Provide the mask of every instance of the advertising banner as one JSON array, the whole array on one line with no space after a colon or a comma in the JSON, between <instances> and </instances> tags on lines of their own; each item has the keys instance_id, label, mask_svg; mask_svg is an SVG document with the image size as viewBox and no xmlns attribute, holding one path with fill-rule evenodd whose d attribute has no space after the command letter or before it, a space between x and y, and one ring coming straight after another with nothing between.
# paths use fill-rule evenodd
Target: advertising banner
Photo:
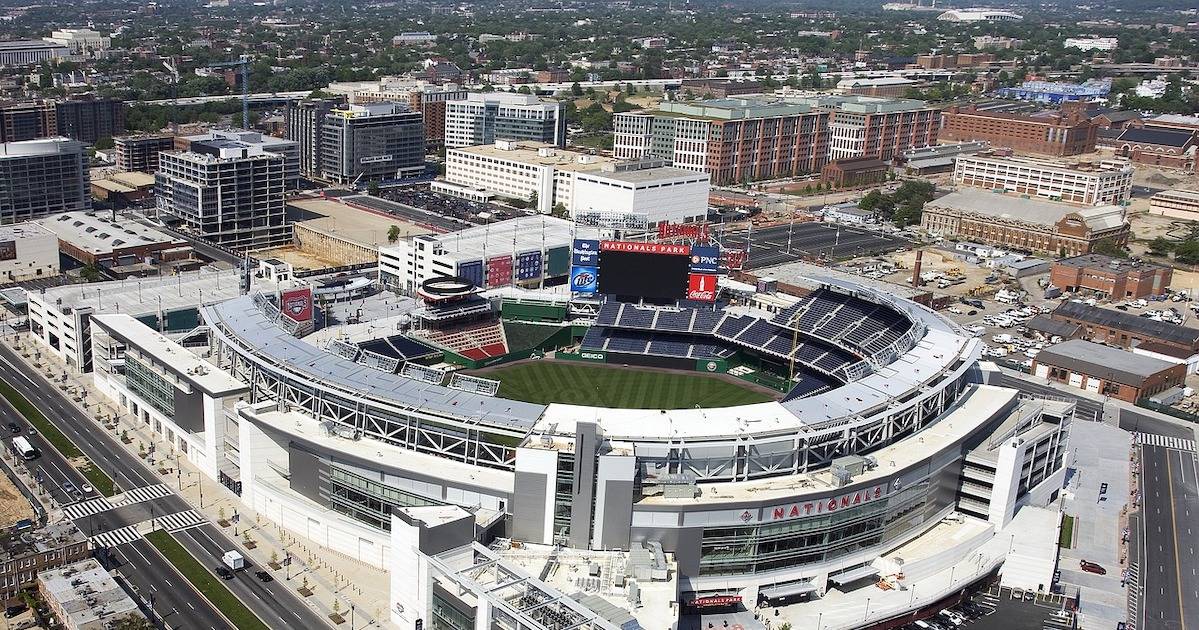
<instances>
[{"instance_id":1,"label":"advertising banner","mask_svg":"<svg viewBox=\"0 0 1199 630\"><path fill-rule=\"evenodd\" d=\"M710 302L715 301L717 294L717 276L714 275L693 273L689 274L688 283L687 300L704 301Z\"/></svg>"},{"instance_id":2,"label":"advertising banner","mask_svg":"<svg viewBox=\"0 0 1199 630\"><path fill-rule=\"evenodd\" d=\"M594 294L598 291L598 272L596 267L584 266L572 266L570 277L570 289L572 292Z\"/></svg>"},{"instance_id":3,"label":"advertising banner","mask_svg":"<svg viewBox=\"0 0 1199 630\"><path fill-rule=\"evenodd\" d=\"M684 244L674 244L639 242L620 241L600 241L600 251L678 255L689 255L691 246Z\"/></svg>"},{"instance_id":4,"label":"advertising banner","mask_svg":"<svg viewBox=\"0 0 1199 630\"><path fill-rule=\"evenodd\" d=\"M600 248L600 242L597 240L575 239L573 243L572 261L572 265L579 266L590 266L595 267L598 263L598 255Z\"/></svg>"},{"instance_id":5,"label":"advertising banner","mask_svg":"<svg viewBox=\"0 0 1199 630\"><path fill-rule=\"evenodd\" d=\"M721 259L720 251L718 247L704 246L693 246L691 249L691 259L690 268L692 272L713 274L717 272Z\"/></svg>"}]
</instances>

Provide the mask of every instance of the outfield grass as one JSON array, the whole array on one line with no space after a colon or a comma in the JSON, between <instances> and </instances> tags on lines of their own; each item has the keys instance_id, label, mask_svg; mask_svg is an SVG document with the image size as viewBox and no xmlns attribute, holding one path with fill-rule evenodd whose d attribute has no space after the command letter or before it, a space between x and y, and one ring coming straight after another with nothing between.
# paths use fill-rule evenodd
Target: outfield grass
<instances>
[{"instance_id":1,"label":"outfield grass","mask_svg":"<svg viewBox=\"0 0 1199 630\"><path fill-rule=\"evenodd\" d=\"M0 381L0 394L61 454L68 459L81 458L84 453L21 394L6 382ZM80 467L80 471L94 488L105 496L112 496L115 492L113 481L101 470L90 461Z\"/></svg>"},{"instance_id":2,"label":"outfield grass","mask_svg":"<svg viewBox=\"0 0 1199 630\"><path fill-rule=\"evenodd\" d=\"M488 371L481 376L501 381L499 395L506 398L537 403L567 403L591 406L652 409L687 408L697 406L704 408L723 407L771 401L771 396L707 375L671 373L632 368L602 367L587 364L540 361L520 364Z\"/></svg>"},{"instance_id":3,"label":"outfield grass","mask_svg":"<svg viewBox=\"0 0 1199 630\"><path fill-rule=\"evenodd\" d=\"M267 626L235 596L230 592L220 580L199 562L168 533L162 530L157 530L144 535L197 590L240 630L269 630Z\"/></svg>"}]
</instances>

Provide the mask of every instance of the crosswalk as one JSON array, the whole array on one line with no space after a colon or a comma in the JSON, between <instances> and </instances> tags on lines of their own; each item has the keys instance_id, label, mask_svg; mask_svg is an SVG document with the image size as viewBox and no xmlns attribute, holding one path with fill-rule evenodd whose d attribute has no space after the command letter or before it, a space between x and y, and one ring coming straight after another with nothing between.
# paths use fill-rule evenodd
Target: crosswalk
<instances>
[{"instance_id":1,"label":"crosswalk","mask_svg":"<svg viewBox=\"0 0 1199 630\"><path fill-rule=\"evenodd\" d=\"M68 505L63 508L63 512L68 519L75 520L113 509L115 506L103 497L99 497Z\"/></svg>"},{"instance_id":2,"label":"crosswalk","mask_svg":"<svg viewBox=\"0 0 1199 630\"><path fill-rule=\"evenodd\" d=\"M114 505L120 506L133 504L147 501L168 496L174 492L170 487L164 484L156 484L149 486L134 488L124 492L120 498L114 501Z\"/></svg>"},{"instance_id":3,"label":"crosswalk","mask_svg":"<svg viewBox=\"0 0 1199 630\"><path fill-rule=\"evenodd\" d=\"M207 523L207 519L195 510L187 510L180 512L156 517L156 525L160 528L172 533L180 531Z\"/></svg>"},{"instance_id":4,"label":"crosswalk","mask_svg":"<svg viewBox=\"0 0 1199 630\"><path fill-rule=\"evenodd\" d=\"M118 529L98 534L89 538L95 547L111 548L122 544L126 544L142 538L137 525L129 525Z\"/></svg>"},{"instance_id":5,"label":"crosswalk","mask_svg":"<svg viewBox=\"0 0 1199 630\"><path fill-rule=\"evenodd\" d=\"M1196 447L1195 440L1161 435L1157 434L1137 432L1136 435L1136 444L1149 445L1189 451L1195 451Z\"/></svg>"},{"instance_id":6,"label":"crosswalk","mask_svg":"<svg viewBox=\"0 0 1199 630\"><path fill-rule=\"evenodd\" d=\"M1130 562L1127 570L1125 579L1127 586L1127 621L1126 626L1127 630L1137 630L1139 615L1140 589L1139 581L1138 564Z\"/></svg>"}]
</instances>

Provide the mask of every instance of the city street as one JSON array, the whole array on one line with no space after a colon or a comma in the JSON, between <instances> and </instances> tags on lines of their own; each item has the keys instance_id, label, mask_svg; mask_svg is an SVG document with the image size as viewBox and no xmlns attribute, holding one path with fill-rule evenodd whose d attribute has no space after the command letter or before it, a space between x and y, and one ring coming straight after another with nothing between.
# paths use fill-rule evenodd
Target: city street
<instances>
[{"instance_id":1,"label":"city street","mask_svg":"<svg viewBox=\"0 0 1199 630\"><path fill-rule=\"evenodd\" d=\"M1194 452L1142 443L1140 453L1143 504L1140 521L1142 529L1139 574L1142 596L1137 627L1147 630L1199 628L1199 577L1195 574L1199 561L1195 551L1199 542L1194 522L1199 513L1199 486L1196 482L1196 457Z\"/></svg>"},{"instance_id":2,"label":"city street","mask_svg":"<svg viewBox=\"0 0 1199 630\"><path fill-rule=\"evenodd\" d=\"M123 490L155 486L169 480L161 479L148 469L139 458L122 447L86 414L69 401L59 390L31 370L20 370L14 367L22 363L22 358L6 346L0 346L0 376L30 400ZM253 578L252 571L239 573L224 584L268 625L281 628L316 628L326 625L324 618L302 602L287 588L275 582L264 583ZM130 576L143 594L185 591L181 588L160 588L175 573L173 568L148 548L148 543L139 542L131 546L117 546L117 556L130 564ZM237 545L213 524L187 528L173 533L176 540L203 564L210 567L218 566L225 551L236 549ZM149 509L143 508L113 510L111 514L83 520L83 525L97 530L97 534L129 525L144 518ZM161 508L163 515L185 512L193 508L188 502L175 493L152 500L155 512ZM169 608L156 597L156 610L165 611L187 608L191 611L211 606L197 596L171 603ZM50 468L63 475L79 474L60 457L56 459L48 445L40 442L44 457ZM184 621L190 625L172 627L222 627L211 623ZM78 488L84 480L80 474L73 482Z\"/></svg>"}]
</instances>

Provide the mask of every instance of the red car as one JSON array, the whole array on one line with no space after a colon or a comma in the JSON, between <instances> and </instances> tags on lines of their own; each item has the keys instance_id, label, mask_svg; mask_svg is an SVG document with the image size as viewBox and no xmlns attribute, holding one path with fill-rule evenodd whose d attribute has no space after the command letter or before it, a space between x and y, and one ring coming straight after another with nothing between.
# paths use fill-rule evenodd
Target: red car
<instances>
[{"instance_id":1,"label":"red car","mask_svg":"<svg viewBox=\"0 0 1199 630\"><path fill-rule=\"evenodd\" d=\"M1107 573L1106 569L1097 563L1081 560L1080 563L1080 567L1083 571L1100 575L1104 575Z\"/></svg>"}]
</instances>

